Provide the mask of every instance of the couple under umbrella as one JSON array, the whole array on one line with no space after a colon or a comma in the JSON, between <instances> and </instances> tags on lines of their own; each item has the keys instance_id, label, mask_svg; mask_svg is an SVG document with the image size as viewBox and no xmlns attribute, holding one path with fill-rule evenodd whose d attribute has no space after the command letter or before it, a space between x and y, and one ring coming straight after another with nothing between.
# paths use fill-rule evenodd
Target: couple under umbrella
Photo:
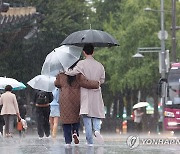
<instances>
[{"instance_id":1,"label":"couple under umbrella","mask_svg":"<svg viewBox=\"0 0 180 154\"><path fill-rule=\"evenodd\" d=\"M109 34L105 32L94 30L83 30L85 31L81 31L75 32L68 36L61 44L62 45L70 45L83 46L83 53L85 57L85 59L78 62L75 67L71 70L70 71L66 71L65 74L70 75L76 75L80 73L82 74L89 80L99 81L99 85L100 84L104 83L105 79L105 71L103 65L97 61L93 58L94 46L99 47L109 47L118 45L117 41ZM90 145L90 146L94 144L93 137L94 135L97 140L97 142L102 143L103 143L103 138L101 134L100 135L101 123L101 118L105 118L104 109L104 105L101 92L101 88L95 89L90 89L82 88L81 86L80 99L81 104L80 107L80 114L82 117L85 128L87 144Z\"/></svg>"},{"instance_id":2,"label":"couple under umbrella","mask_svg":"<svg viewBox=\"0 0 180 154\"><path fill-rule=\"evenodd\" d=\"M95 60L92 56L92 55L94 51L94 46L101 47L105 47L105 46L109 47L118 45L117 41L116 40L111 38L107 41L102 41L102 39L106 40L111 35L105 32L101 32L97 35L100 39L95 39L90 33L87 35L83 33L79 32L80 36L77 38L81 41L79 42L67 42L65 41L71 39L71 35L74 36L74 34L72 34L66 38L61 44L62 45L67 45L84 46L83 51L84 57L85 55L85 60L83 60L79 61L75 67L70 71L66 71L65 75L73 76L81 73L83 75L86 77L86 80L92 80L97 83L98 81L98 85L103 83L105 79L105 71L103 65ZM92 145L94 143L93 140L93 134L94 134L97 140L101 143L103 143L103 138L100 133L101 125L100 126L101 120L101 118L105 118L104 111L104 105L101 92L101 88L97 88L95 89L89 89L81 88L81 92L80 101L81 99L80 113L82 116L83 121L85 126L87 143L88 145ZM65 138L65 142L66 142L68 146L71 142L71 141L72 140L67 138L72 134L65 134L70 131L69 125L68 127L64 127ZM58 77L61 73L57 75L56 83L55 81L56 85L60 87L62 93L62 83L57 81ZM95 42L94 43L89 41L90 35ZM78 132L77 135L73 136L75 140L76 142L77 140ZM96 30L87 30L92 32L92 33L96 32ZM60 104L63 103L61 101L61 96L60 98ZM112 41L116 41L113 45ZM107 35L102 35L102 33L106 34ZM60 110L61 108L61 104L60 106ZM75 34L77 34L76 31ZM41 73L43 72L42 70ZM63 77L59 78L60 79Z\"/></svg>"}]
</instances>

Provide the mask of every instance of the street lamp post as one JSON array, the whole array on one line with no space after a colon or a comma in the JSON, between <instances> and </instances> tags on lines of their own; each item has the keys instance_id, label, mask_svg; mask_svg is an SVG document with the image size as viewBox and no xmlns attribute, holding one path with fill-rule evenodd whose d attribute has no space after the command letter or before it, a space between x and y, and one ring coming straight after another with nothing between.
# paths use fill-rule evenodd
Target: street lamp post
<instances>
[{"instance_id":1,"label":"street lamp post","mask_svg":"<svg viewBox=\"0 0 180 154\"><path fill-rule=\"evenodd\" d=\"M136 58L143 58L144 56L140 53L159 53L159 72L161 72L161 64L160 57L161 55L160 54L161 48L159 47L140 47L142 48L138 48L138 50L136 54L131 57Z\"/></svg>"},{"instance_id":2,"label":"street lamp post","mask_svg":"<svg viewBox=\"0 0 180 154\"><path fill-rule=\"evenodd\" d=\"M164 22L164 0L161 0L161 76L162 78L166 78L166 71L165 56L165 37Z\"/></svg>"},{"instance_id":3,"label":"street lamp post","mask_svg":"<svg viewBox=\"0 0 180 154\"><path fill-rule=\"evenodd\" d=\"M164 22L164 0L161 0L161 77L162 81L166 81L166 70L165 55L165 37ZM164 129L164 108L166 100L166 95L167 91L166 88L167 84L168 83L164 82L162 84L162 90L161 88L162 92L161 99L162 99L162 103L163 119L163 131Z\"/></svg>"},{"instance_id":4,"label":"street lamp post","mask_svg":"<svg viewBox=\"0 0 180 154\"><path fill-rule=\"evenodd\" d=\"M160 62L161 78L160 80L162 84L161 94L162 106L163 114L164 112L164 108L166 100L167 89L166 87L167 85L166 80L167 82L166 77L167 79L166 75L166 71L167 71L166 67L166 63L165 59L166 61L165 45L165 41L166 35L165 37L164 21L165 21L164 16L164 0L161 0L161 7L159 11L161 14L161 28L160 35L159 39L161 40L161 50L159 56L160 54L159 58ZM149 11L157 11L159 10L154 10L150 8L147 8L144 10ZM163 117L163 131L164 129L164 115Z\"/></svg>"},{"instance_id":5,"label":"street lamp post","mask_svg":"<svg viewBox=\"0 0 180 154\"><path fill-rule=\"evenodd\" d=\"M161 65L162 60L160 59L162 59L161 56L161 47L142 47L138 48L138 49L136 54L131 57L136 58L142 58L145 56L140 53L159 53L158 60L159 58L159 73L163 72L161 71L161 67L162 63ZM169 62L169 50L165 50L165 60L166 72L168 72L169 66L170 65Z\"/></svg>"},{"instance_id":6,"label":"street lamp post","mask_svg":"<svg viewBox=\"0 0 180 154\"><path fill-rule=\"evenodd\" d=\"M172 0L172 62L176 62L176 0Z\"/></svg>"}]
</instances>

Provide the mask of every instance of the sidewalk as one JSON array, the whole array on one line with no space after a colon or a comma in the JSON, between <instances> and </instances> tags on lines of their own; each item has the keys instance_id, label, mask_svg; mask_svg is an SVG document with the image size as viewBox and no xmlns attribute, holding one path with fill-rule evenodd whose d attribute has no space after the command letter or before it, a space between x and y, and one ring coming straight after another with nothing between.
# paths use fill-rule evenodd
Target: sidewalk
<instances>
[{"instance_id":1,"label":"sidewalk","mask_svg":"<svg viewBox=\"0 0 180 154\"><path fill-rule=\"evenodd\" d=\"M50 139L44 138L40 141L38 138L37 132L33 131L35 132L27 132L26 136L20 138L17 132L13 138L0 138L0 153L3 154L41 154L39 153L46 154L117 154L124 153L131 154L129 153L144 154L167 154L171 153L176 154L178 154L180 149L179 145L159 145L145 144L143 145L142 143L137 147L132 150L127 144L127 141L128 137L132 135L137 136L137 134L133 134L129 133L128 134L112 133L107 133L103 132L101 133L103 136L105 141L103 145L97 144L95 140L94 145L93 147L89 146L87 146L85 136L86 135L81 132L80 133L80 142L78 146L74 145L74 142L70 148L67 148L63 145L65 145L63 134L62 132L58 132L58 135L56 139L48 138ZM138 136L142 139L143 138L156 138L161 137L164 135L150 134L141 134Z\"/></svg>"}]
</instances>

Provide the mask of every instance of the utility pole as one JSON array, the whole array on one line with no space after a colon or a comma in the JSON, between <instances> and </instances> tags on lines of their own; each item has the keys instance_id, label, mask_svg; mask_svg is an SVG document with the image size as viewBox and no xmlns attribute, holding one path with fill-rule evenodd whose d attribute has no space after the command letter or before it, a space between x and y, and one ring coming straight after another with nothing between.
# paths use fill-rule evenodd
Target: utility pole
<instances>
[{"instance_id":1,"label":"utility pole","mask_svg":"<svg viewBox=\"0 0 180 154\"><path fill-rule=\"evenodd\" d=\"M176 58L177 60L176 55L176 0L172 0L172 62L176 62Z\"/></svg>"},{"instance_id":2,"label":"utility pole","mask_svg":"<svg viewBox=\"0 0 180 154\"><path fill-rule=\"evenodd\" d=\"M161 13L161 55L160 53L161 57L161 79L162 81L166 81L166 68L165 57L166 59L165 53L166 55L165 50L165 36L164 23L165 19L164 18L164 0L161 0L161 11L160 9ZM161 95L162 99L162 108L164 114L164 110L166 99L166 95L167 91L166 88L167 84L168 83L164 82L162 84L162 97ZM164 129L164 115L163 117L163 131Z\"/></svg>"}]
</instances>

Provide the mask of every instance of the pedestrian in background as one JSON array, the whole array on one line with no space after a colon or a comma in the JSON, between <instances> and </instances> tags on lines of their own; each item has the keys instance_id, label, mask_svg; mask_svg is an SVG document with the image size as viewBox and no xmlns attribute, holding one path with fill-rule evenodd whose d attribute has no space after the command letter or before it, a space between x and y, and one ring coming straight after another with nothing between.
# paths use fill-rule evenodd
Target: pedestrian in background
<instances>
[{"instance_id":1,"label":"pedestrian in background","mask_svg":"<svg viewBox=\"0 0 180 154\"><path fill-rule=\"evenodd\" d=\"M37 128L37 129L39 137L39 139L43 139L44 135L48 138L50 137L50 125L49 121L50 109L50 102L52 102L53 98L53 96L51 92L46 92L41 90L37 90L36 92L35 90L34 103L35 101L36 111Z\"/></svg>"},{"instance_id":2,"label":"pedestrian in background","mask_svg":"<svg viewBox=\"0 0 180 154\"><path fill-rule=\"evenodd\" d=\"M138 108L134 110L134 118L135 128L136 132L141 132L142 130L142 117L144 113L144 112L141 111L141 108Z\"/></svg>"},{"instance_id":3,"label":"pedestrian in background","mask_svg":"<svg viewBox=\"0 0 180 154\"><path fill-rule=\"evenodd\" d=\"M7 85L5 88L5 94L4 92L1 96L1 103L3 106L2 105L1 116L2 114L5 122L5 136L8 137L12 137L14 126L14 121L17 116L18 120L22 120L21 119L20 115L17 101L16 96L16 95L12 93L12 87L11 85Z\"/></svg>"},{"instance_id":4,"label":"pedestrian in background","mask_svg":"<svg viewBox=\"0 0 180 154\"><path fill-rule=\"evenodd\" d=\"M53 96L53 100L50 104L50 124L51 134L54 139L55 137L56 139L58 126L60 114L59 101L59 93L60 93L58 88L55 88L52 92Z\"/></svg>"},{"instance_id":5,"label":"pedestrian in background","mask_svg":"<svg viewBox=\"0 0 180 154\"><path fill-rule=\"evenodd\" d=\"M74 143L77 144L79 143L79 138L78 140L79 135L80 115L79 116L80 106L80 86L83 86L87 88L99 88L99 82L97 81L90 81L86 79L81 75L80 74L76 76L69 76L63 73L61 73L57 75L55 82L55 86L59 88L60 88L60 120L62 124L64 133L64 135L66 146L70 146L72 141L72 137L74 139ZM75 64L74 65L70 67L73 68Z\"/></svg>"},{"instance_id":6,"label":"pedestrian in background","mask_svg":"<svg viewBox=\"0 0 180 154\"><path fill-rule=\"evenodd\" d=\"M5 125L4 120L2 115L0 115L0 136L3 136L3 126ZM2 108L1 99L1 93L0 95L0 113Z\"/></svg>"},{"instance_id":7,"label":"pedestrian in background","mask_svg":"<svg viewBox=\"0 0 180 154\"><path fill-rule=\"evenodd\" d=\"M90 89L82 88L81 86L81 100L80 115L82 115L83 121L85 128L87 144L91 146L92 144L93 146L93 134L94 134L98 143L102 144L104 141L102 135L100 134L101 124L101 118L105 118L104 103L102 97L101 88L95 89ZM80 60L75 67L71 70L66 71L65 74L73 76L79 73L82 73L87 79L92 80L99 81L101 85L105 80L105 72L104 67L100 62L96 61L93 57L94 50L94 46L91 44L85 44L83 48L83 53L85 57L85 59L84 60Z\"/></svg>"}]
</instances>

